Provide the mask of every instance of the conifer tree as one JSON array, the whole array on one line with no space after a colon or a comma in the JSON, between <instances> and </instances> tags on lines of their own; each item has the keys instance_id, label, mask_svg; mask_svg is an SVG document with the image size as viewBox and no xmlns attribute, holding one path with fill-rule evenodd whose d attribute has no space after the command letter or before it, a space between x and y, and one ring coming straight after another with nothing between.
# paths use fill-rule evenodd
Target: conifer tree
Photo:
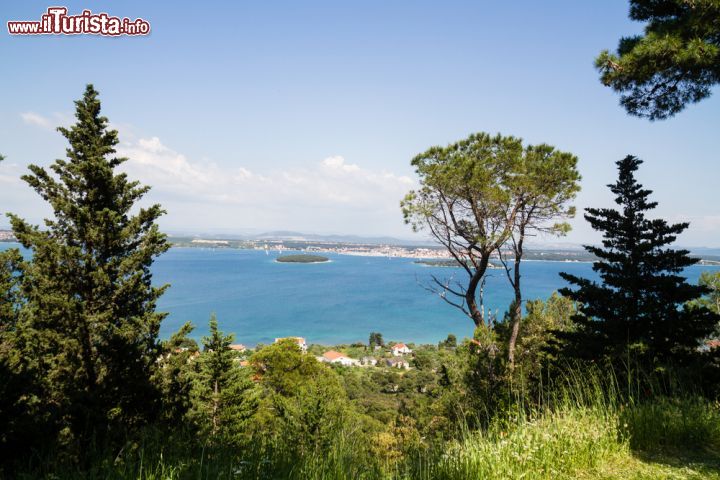
<instances>
[{"instance_id":1,"label":"conifer tree","mask_svg":"<svg viewBox=\"0 0 720 480\"><path fill-rule=\"evenodd\" d=\"M187 322L168 339L161 342L161 357L153 379L159 390L162 400L162 407L161 418L168 425L180 425L191 406L190 397L194 380L197 376L199 369L199 362L195 361L199 353L199 348L197 342L189 336L194 328L191 322Z\"/></svg>"},{"instance_id":2,"label":"conifer tree","mask_svg":"<svg viewBox=\"0 0 720 480\"><path fill-rule=\"evenodd\" d=\"M201 356L199 371L195 379L191 396L192 407L188 413L189 419L199 427L200 431L216 439L220 436L227 441L240 442L238 431L243 429L244 423L252 414L251 399L246 398L245 392L252 387L247 372L242 372L234 364L235 353L230 349L234 337L219 330L216 316L213 314L209 321L210 335L202 339L204 352Z\"/></svg>"},{"instance_id":3,"label":"conifer tree","mask_svg":"<svg viewBox=\"0 0 720 480\"><path fill-rule=\"evenodd\" d=\"M212 429L213 434L217 433L221 391L228 381L233 360L232 357L232 352L229 347L234 339L232 335L225 336L218 328L216 316L213 314L210 320L210 336L203 339L203 344L205 351L202 369L205 375L207 382L212 390L212 407L211 411Z\"/></svg>"},{"instance_id":4,"label":"conifer tree","mask_svg":"<svg viewBox=\"0 0 720 480\"><path fill-rule=\"evenodd\" d=\"M620 209L588 208L585 217L593 228L603 234L602 247L586 246L586 250L599 258L593 265L593 270L599 274L600 282L565 273L560 275L577 289L564 288L560 293L579 303L579 312L572 317L576 331L562 334L571 355L582 358L598 360L604 357L623 363L629 356L647 368L657 368L672 362L682 362L697 351L700 340L710 333L717 321L716 316L706 308L689 306L688 302L702 296L704 287L688 283L682 273L683 269L696 263L697 259L690 258L688 251L669 248L679 234L688 227L688 223L670 224L661 219L649 219L644 216L658 204L649 200L651 191L643 188L636 180L635 173L642 161L630 155L618 162L619 177L616 183L609 186Z\"/></svg>"},{"instance_id":5,"label":"conifer tree","mask_svg":"<svg viewBox=\"0 0 720 480\"><path fill-rule=\"evenodd\" d=\"M654 120L672 117L687 106L710 96L713 88L720 83L720 4L717 0L630 0L630 20L645 22L643 34L620 38L616 54L604 50L596 60L596 68L600 71L602 83L621 94L621 104L629 114Z\"/></svg>"},{"instance_id":6,"label":"conifer tree","mask_svg":"<svg viewBox=\"0 0 720 480\"><path fill-rule=\"evenodd\" d=\"M22 318L24 332L32 341L33 348L24 353L36 360L39 373L44 383L44 404L56 406L61 413L62 425L83 449L92 441L103 442L111 428L121 436L126 428L142 423L153 411L156 395L150 379L157 359L159 326L165 314L155 312L156 301L166 287L153 287L150 267L154 258L168 248L165 235L160 232L155 221L164 213L159 204L131 211L149 189L115 171L126 159L114 155L118 139L117 131L108 129L108 119L102 115L97 91L89 84L82 98L75 102L77 122L71 127L58 129L68 141L67 159L57 159L48 170L36 165L29 166L30 174L22 177L52 207L53 217L45 220L45 228L31 225L16 215L9 215L14 233L23 246L32 250L32 260L27 263L23 279L24 304Z\"/></svg>"},{"instance_id":7,"label":"conifer tree","mask_svg":"<svg viewBox=\"0 0 720 480\"><path fill-rule=\"evenodd\" d=\"M33 388L35 384L34 373L28 366L18 346L19 335L17 328L20 309L22 300L19 289L22 272L22 256L16 248L0 252L0 450L5 455L0 455L0 478L4 472L4 463L37 442L33 437L38 431L33 427L39 424L44 412L33 411L34 393Z\"/></svg>"}]
</instances>

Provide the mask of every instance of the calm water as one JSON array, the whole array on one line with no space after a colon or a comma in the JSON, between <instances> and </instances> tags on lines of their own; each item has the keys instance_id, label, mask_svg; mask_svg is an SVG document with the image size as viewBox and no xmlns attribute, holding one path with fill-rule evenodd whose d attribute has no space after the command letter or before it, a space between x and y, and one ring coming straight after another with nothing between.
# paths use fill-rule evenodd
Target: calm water
<instances>
[{"instance_id":1,"label":"calm water","mask_svg":"<svg viewBox=\"0 0 720 480\"><path fill-rule=\"evenodd\" d=\"M163 324L162 335L168 335L188 319L194 322L197 335L205 334L209 313L216 312L222 329L236 333L237 341L250 344L271 342L275 337L294 335L307 337L308 342L330 344L367 340L370 331L379 331L388 339L419 342L436 342L452 332L460 337L472 335L472 322L460 312L423 288L434 275L442 279L453 275L463 281L464 270L418 265L411 259L326 254L332 262L320 264L291 264L274 262L277 251L267 256L263 251L175 248L166 253L154 266L155 280L172 284L158 305L171 314ZM523 290L526 299L545 298L566 284L557 274L562 271L585 276L595 276L589 263L527 261L523 267ZM502 270L493 270L486 286L486 305L501 314L513 298ZM704 267L691 267L686 274L695 283Z\"/></svg>"},{"instance_id":2,"label":"calm water","mask_svg":"<svg viewBox=\"0 0 720 480\"><path fill-rule=\"evenodd\" d=\"M297 335L306 337L308 342L328 344L365 341L371 331L380 331L387 340L435 343L451 332L461 337L472 334L472 322L461 313L424 289L433 274L443 279L453 275L463 281L463 270L419 265L409 259L349 256L328 254L332 261L324 264L291 264L274 262L277 252L267 255L262 251L185 248L173 248L157 260L153 268L155 282L172 284L159 303L159 310L170 312L161 329L162 336L167 337L186 321L191 321L197 326L193 336L199 337L207 333L207 320L213 311L217 316L222 330L235 333L237 341L252 345L258 342L267 343L279 336ZM594 276L589 263L527 261L524 265L523 287L525 299L546 298L565 283L557 274L562 271L585 276ZM502 270L493 270L486 286L486 306L501 313L513 298ZM688 277L695 282L703 269L718 268L694 266L687 270Z\"/></svg>"}]
</instances>

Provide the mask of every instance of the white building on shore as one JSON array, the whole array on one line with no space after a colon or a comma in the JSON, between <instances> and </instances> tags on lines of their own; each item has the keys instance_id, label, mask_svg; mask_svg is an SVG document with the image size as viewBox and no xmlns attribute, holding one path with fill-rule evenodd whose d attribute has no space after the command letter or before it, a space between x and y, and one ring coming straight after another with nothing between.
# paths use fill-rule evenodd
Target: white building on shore
<instances>
[{"instance_id":1,"label":"white building on shore","mask_svg":"<svg viewBox=\"0 0 720 480\"><path fill-rule=\"evenodd\" d=\"M359 365L359 361L355 359L351 358L344 354L336 351L330 351L326 352L321 356L317 357L318 360L322 362L339 364L346 366L352 366Z\"/></svg>"}]
</instances>

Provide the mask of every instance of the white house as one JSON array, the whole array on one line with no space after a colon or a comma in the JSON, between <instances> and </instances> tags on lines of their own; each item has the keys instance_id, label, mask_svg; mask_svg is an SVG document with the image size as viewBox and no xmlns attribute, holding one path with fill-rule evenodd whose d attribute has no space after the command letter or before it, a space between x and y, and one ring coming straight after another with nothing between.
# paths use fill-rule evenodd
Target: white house
<instances>
[{"instance_id":1,"label":"white house","mask_svg":"<svg viewBox=\"0 0 720 480\"><path fill-rule=\"evenodd\" d=\"M279 338L275 338L275 343L288 339L289 340L293 340L300 348L302 352L302 353L306 353L307 349L307 344L305 338L301 337L283 337Z\"/></svg>"},{"instance_id":2,"label":"white house","mask_svg":"<svg viewBox=\"0 0 720 480\"><path fill-rule=\"evenodd\" d=\"M391 347L391 351L393 355L398 356L400 356L406 354L412 353L412 350L407 347L408 346L403 343L397 343Z\"/></svg>"},{"instance_id":3,"label":"white house","mask_svg":"<svg viewBox=\"0 0 720 480\"><path fill-rule=\"evenodd\" d=\"M378 361L375 357L368 356L364 357L360 360L360 364L367 366L376 366L378 362Z\"/></svg>"},{"instance_id":4,"label":"white house","mask_svg":"<svg viewBox=\"0 0 720 480\"><path fill-rule=\"evenodd\" d=\"M390 358L385 360L387 366L392 368L409 369L410 365L408 361L403 358Z\"/></svg>"},{"instance_id":5,"label":"white house","mask_svg":"<svg viewBox=\"0 0 720 480\"><path fill-rule=\"evenodd\" d=\"M330 351L326 352L320 357L318 357L318 360L323 362L340 364L346 366L351 366L358 365L358 361L349 357L342 353L335 351Z\"/></svg>"}]
</instances>

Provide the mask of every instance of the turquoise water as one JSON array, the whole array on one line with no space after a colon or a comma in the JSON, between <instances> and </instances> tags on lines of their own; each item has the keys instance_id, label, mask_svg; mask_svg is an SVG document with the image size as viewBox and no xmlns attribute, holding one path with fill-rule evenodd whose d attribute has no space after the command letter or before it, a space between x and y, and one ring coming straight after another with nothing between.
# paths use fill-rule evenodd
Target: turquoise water
<instances>
[{"instance_id":1,"label":"turquoise water","mask_svg":"<svg viewBox=\"0 0 720 480\"><path fill-rule=\"evenodd\" d=\"M217 314L221 329L236 334L236 341L251 345L271 342L278 336L305 336L309 343L333 344L367 340L370 331L380 331L387 340L434 343L453 333L460 337L472 335L472 322L460 312L424 289L433 274L443 279L453 275L464 282L463 270L419 265L408 259L327 254L332 262L320 264L291 264L274 262L277 252L267 255L262 251L222 249L174 248L158 258L153 267L155 281L159 284L172 284L159 303L159 310L170 313L162 326L161 335L166 338L186 321L191 321L197 326L193 336L198 338L207 333L207 321L212 311ZM590 263L526 261L523 266L523 290L525 299L546 298L565 283L557 274L562 271L584 276L594 277ZM486 286L486 305L501 315L513 297L502 270L492 270ZM685 273L695 283L702 270L718 268L693 266Z\"/></svg>"},{"instance_id":2,"label":"turquoise water","mask_svg":"<svg viewBox=\"0 0 720 480\"><path fill-rule=\"evenodd\" d=\"M155 280L173 284L158 304L161 309L171 313L161 328L165 337L187 320L194 321L197 336L206 334L209 314L215 312L223 330L235 333L237 341L248 344L267 343L279 336L305 336L309 343L333 344L367 340L370 331L380 331L387 340L434 343L454 332L459 338L472 335L472 322L459 311L425 289L433 275L443 279L453 275L464 282L464 270L414 264L412 259L326 254L332 262L320 264L288 264L275 262L276 251L267 256L263 251L211 249L175 248L166 253L154 266ZM594 278L590 263L526 261L523 266L523 290L525 299L546 298L566 283L557 275L562 271ZM501 315L513 297L503 270L492 270L486 286L486 306ZM692 282L696 281L704 267L691 267L687 273Z\"/></svg>"}]
</instances>

